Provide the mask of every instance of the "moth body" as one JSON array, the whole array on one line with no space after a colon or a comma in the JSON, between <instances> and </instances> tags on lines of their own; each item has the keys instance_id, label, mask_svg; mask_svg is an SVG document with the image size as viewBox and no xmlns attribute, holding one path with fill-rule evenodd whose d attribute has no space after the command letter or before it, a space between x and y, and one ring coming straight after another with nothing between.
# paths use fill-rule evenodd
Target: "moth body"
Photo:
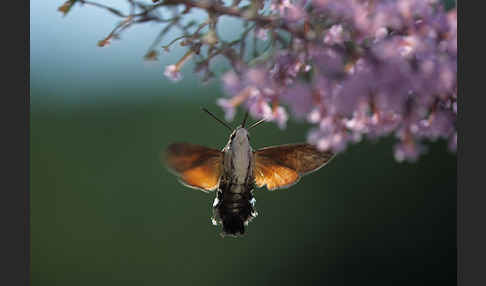
<instances>
[{"instance_id":1,"label":"moth body","mask_svg":"<svg viewBox=\"0 0 486 286\"><path fill-rule=\"evenodd\" d=\"M243 184L249 179L248 177L252 175L252 149L249 142L248 133L246 129L242 127L238 127L232 134L226 146L223 150L224 154L224 173L228 174L231 178L231 182L235 184Z\"/></svg>"},{"instance_id":2,"label":"moth body","mask_svg":"<svg viewBox=\"0 0 486 286\"><path fill-rule=\"evenodd\" d=\"M232 134L226 146L223 150L223 173L221 177L215 200L213 204L213 221L223 224L223 235L229 235L236 236L239 234L244 234L244 226L257 214L254 210L254 204L255 200L252 193L253 189L253 152L249 142L248 131L244 128L239 126Z\"/></svg>"}]
</instances>

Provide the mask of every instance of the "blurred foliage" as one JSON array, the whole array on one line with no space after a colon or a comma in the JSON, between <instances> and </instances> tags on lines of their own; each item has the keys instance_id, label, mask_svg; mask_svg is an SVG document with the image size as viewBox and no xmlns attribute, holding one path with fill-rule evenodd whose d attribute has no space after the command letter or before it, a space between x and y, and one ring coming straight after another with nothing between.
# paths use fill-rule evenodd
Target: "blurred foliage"
<instances>
[{"instance_id":1,"label":"blurred foliage","mask_svg":"<svg viewBox=\"0 0 486 286\"><path fill-rule=\"evenodd\" d=\"M113 90L113 97L98 97L90 104L41 103L52 96L43 90L32 90L31 137L31 252L32 285L235 285L319 285L326 283L341 285L424 285L439 281L443 285L456 285L456 157L448 152L444 141L432 144L428 153L415 164L396 164L390 150L393 139L357 144L338 156L326 167L306 177L290 189L273 192L259 190L255 192L258 217L248 226L246 236L239 239L219 237L220 230L210 224L211 206L214 196L181 186L160 162L161 151L172 141L186 141L222 149L227 140L228 131L198 109L203 105L221 116L214 102L218 91L211 88L200 88L198 97L159 96L139 102L120 100L127 95ZM281 131L272 123L251 130L253 148L303 141L309 127L303 123L291 122L287 130Z\"/></svg>"}]
</instances>

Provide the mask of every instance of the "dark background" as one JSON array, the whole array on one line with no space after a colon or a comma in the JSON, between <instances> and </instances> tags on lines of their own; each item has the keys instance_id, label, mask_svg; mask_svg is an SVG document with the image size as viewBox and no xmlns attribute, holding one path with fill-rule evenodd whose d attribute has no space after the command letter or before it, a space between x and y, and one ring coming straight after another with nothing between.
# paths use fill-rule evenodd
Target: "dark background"
<instances>
[{"instance_id":1,"label":"dark background","mask_svg":"<svg viewBox=\"0 0 486 286\"><path fill-rule=\"evenodd\" d=\"M290 189L273 192L261 190L255 192L259 215L248 227L246 237L238 239L220 238L218 229L210 224L212 195L183 187L160 164L160 152L173 140L186 140L220 149L226 143L228 132L199 110L199 106L212 104L202 100L181 101L174 98L160 98L148 104L99 103L90 107L58 106L56 111L40 110L31 113L31 231L32 285L152 285L156 284L181 285L218 285L226 282L235 285L268 285L273 282L283 285L312 285L323 282L351 285L367 282L373 285L408 283L424 285L435 281L455 285L456 253L456 157L447 152L446 143L430 144L430 151L415 164L399 164L394 161L391 151L391 139L356 145L337 157L326 167L306 177ZM271 123L252 131L252 142L254 147L301 141L305 136L307 127L303 124L293 123L283 132Z\"/></svg>"},{"instance_id":2,"label":"dark background","mask_svg":"<svg viewBox=\"0 0 486 286\"><path fill-rule=\"evenodd\" d=\"M292 188L274 192L259 190L255 192L258 217L248 225L246 237L236 239L219 237L220 229L210 224L211 208L214 195L182 187L160 162L161 151L172 141L187 141L221 149L227 141L228 131L198 109L203 105L221 116L221 110L213 103L223 94L217 82L202 86L184 69L187 81L171 85L162 75L164 65L177 59L178 51L163 57L160 62L147 66L141 59L145 51L154 35L141 33L140 27L106 49L97 48L95 43L108 33L115 21L99 16L85 25L78 24L91 10L80 8L64 19L54 10L62 1L42 6L34 0L31 4L31 134L31 263L32 285L294 285L334 284L339 285L429 285L435 282L447 285L456 285L456 155L448 152L446 143L441 141L429 145L429 151L416 163L395 163L392 152L393 138L354 145L334 159L328 166L304 178ZM252 146L256 148L272 145L304 141L310 126L301 122L291 122L284 132L271 122L252 130ZM96 19L103 19L110 23L109 28L94 27Z\"/></svg>"}]
</instances>

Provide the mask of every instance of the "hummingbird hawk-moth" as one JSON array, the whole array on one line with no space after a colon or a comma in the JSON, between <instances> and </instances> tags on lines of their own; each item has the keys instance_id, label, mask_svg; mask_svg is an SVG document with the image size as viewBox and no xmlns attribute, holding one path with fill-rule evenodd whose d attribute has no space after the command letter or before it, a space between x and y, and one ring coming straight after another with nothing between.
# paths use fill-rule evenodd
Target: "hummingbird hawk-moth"
<instances>
[{"instance_id":1,"label":"hummingbird hawk-moth","mask_svg":"<svg viewBox=\"0 0 486 286\"><path fill-rule=\"evenodd\" d=\"M287 188L297 183L302 176L317 170L327 164L335 155L329 151L321 151L311 144L304 143L273 146L255 150L250 145L250 138L248 130L262 123L263 119L246 128L244 127L249 113L246 113L243 122L234 130L226 123L215 116L207 110L203 110L232 131L227 144L221 151L206 147L189 143L172 143L166 150L165 162L169 170L179 177L179 181L188 187L201 190L205 192L216 191L216 196L213 203L213 214L212 221L214 225L222 225L222 235L238 236L244 234L246 225L257 215L253 193L255 187L261 188L265 186L270 191Z\"/></svg>"}]
</instances>

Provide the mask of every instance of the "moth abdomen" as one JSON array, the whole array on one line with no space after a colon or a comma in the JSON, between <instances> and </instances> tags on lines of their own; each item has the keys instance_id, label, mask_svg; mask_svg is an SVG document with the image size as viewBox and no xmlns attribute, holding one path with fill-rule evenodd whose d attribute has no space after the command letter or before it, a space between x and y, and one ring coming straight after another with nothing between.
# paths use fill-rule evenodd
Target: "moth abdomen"
<instances>
[{"instance_id":1,"label":"moth abdomen","mask_svg":"<svg viewBox=\"0 0 486 286\"><path fill-rule=\"evenodd\" d=\"M232 235L234 236L243 235L245 231L244 222L244 220L239 215L235 214L227 216L223 216L222 222L223 228L223 235Z\"/></svg>"},{"instance_id":2,"label":"moth abdomen","mask_svg":"<svg viewBox=\"0 0 486 286\"><path fill-rule=\"evenodd\" d=\"M233 185L225 189L218 190L217 196L213 205L214 216L213 220L223 225L223 235L230 235L234 236L243 235L245 231L245 226L252 218L256 216L256 213L253 208L254 200L253 196L250 190L243 185Z\"/></svg>"}]
</instances>

